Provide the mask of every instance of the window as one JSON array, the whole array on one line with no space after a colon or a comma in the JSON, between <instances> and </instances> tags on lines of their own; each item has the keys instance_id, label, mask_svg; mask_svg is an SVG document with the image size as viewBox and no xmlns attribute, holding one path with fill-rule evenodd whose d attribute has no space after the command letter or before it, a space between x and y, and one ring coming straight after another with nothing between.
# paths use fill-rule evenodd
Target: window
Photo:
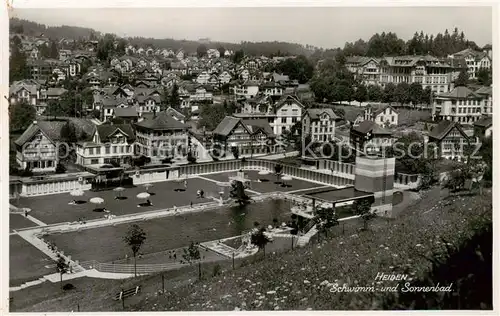
<instances>
[{"instance_id":1,"label":"window","mask_svg":"<svg viewBox=\"0 0 500 316\"><path fill-rule=\"evenodd\" d=\"M113 146L113 153L117 153L117 146Z\"/></svg>"},{"instance_id":2,"label":"window","mask_svg":"<svg viewBox=\"0 0 500 316\"><path fill-rule=\"evenodd\" d=\"M391 116L391 122L394 122L395 121L395 117L393 116Z\"/></svg>"},{"instance_id":3,"label":"window","mask_svg":"<svg viewBox=\"0 0 500 316\"><path fill-rule=\"evenodd\" d=\"M109 147L105 147L105 154L110 154L110 147L108 146Z\"/></svg>"},{"instance_id":4,"label":"window","mask_svg":"<svg viewBox=\"0 0 500 316\"><path fill-rule=\"evenodd\" d=\"M91 164L98 164L98 159L91 159Z\"/></svg>"},{"instance_id":5,"label":"window","mask_svg":"<svg viewBox=\"0 0 500 316\"><path fill-rule=\"evenodd\" d=\"M54 161L51 160L47 161L47 167L53 167L53 162Z\"/></svg>"},{"instance_id":6,"label":"window","mask_svg":"<svg viewBox=\"0 0 500 316\"><path fill-rule=\"evenodd\" d=\"M286 123L286 118L281 118L281 123Z\"/></svg>"},{"instance_id":7,"label":"window","mask_svg":"<svg viewBox=\"0 0 500 316\"><path fill-rule=\"evenodd\" d=\"M98 148L96 148L96 155L100 155L101 154L101 150L98 146Z\"/></svg>"},{"instance_id":8,"label":"window","mask_svg":"<svg viewBox=\"0 0 500 316\"><path fill-rule=\"evenodd\" d=\"M89 155L93 155L94 153L94 148L89 148Z\"/></svg>"},{"instance_id":9,"label":"window","mask_svg":"<svg viewBox=\"0 0 500 316\"><path fill-rule=\"evenodd\" d=\"M124 146L120 146L120 153L124 153Z\"/></svg>"}]
</instances>

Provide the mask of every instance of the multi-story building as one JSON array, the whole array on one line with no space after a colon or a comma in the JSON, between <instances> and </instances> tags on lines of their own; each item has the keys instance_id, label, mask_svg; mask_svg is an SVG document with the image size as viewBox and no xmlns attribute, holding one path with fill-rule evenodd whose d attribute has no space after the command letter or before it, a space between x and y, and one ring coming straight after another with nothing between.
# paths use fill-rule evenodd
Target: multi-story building
<instances>
[{"instance_id":1,"label":"multi-story building","mask_svg":"<svg viewBox=\"0 0 500 316\"><path fill-rule=\"evenodd\" d=\"M15 140L16 152L16 161L20 167L20 168L25 169L27 168L33 172L54 172L59 161L59 149L57 143L60 139L60 131L65 122L55 121L34 121L19 138Z\"/></svg>"},{"instance_id":2,"label":"multi-story building","mask_svg":"<svg viewBox=\"0 0 500 316\"><path fill-rule=\"evenodd\" d=\"M13 82L9 89L10 103L13 104L23 102L36 106L38 104L39 94L39 90L37 84L28 80L21 81Z\"/></svg>"},{"instance_id":3,"label":"multi-story building","mask_svg":"<svg viewBox=\"0 0 500 316\"><path fill-rule=\"evenodd\" d=\"M430 132L428 136L428 143L435 145L441 158L463 160L464 156L464 152L470 144L470 140L461 127L459 123L445 120L434 127ZM429 146L428 148L433 148Z\"/></svg>"},{"instance_id":4,"label":"multi-story building","mask_svg":"<svg viewBox=\"0 0 500 316\"><path fill-rule=\"evenodd\" d=\"M243 84L235 86L234 89L234 94L238 97L250 98L254 97L258 94L259 90L260 83L257 81L246 80Z\"/></svg>"},{"instance_id":5,"label":"multi-story building","mask_svg":"<svg viewBox=\"0 0 500 316\"><path fill-rule=\"evenodd\" d=\"M383 87L389 83L398 84L404 82L410 84L415 82L421 84L423 89L430 87L435 93L443 93L449 91L451 84L460 68L460 63L456 63L449 60L426 55L427 56L404 56L375 58L358 56L348 57L346 63L346 67L367 85L379 85Z\"/></svg>"},{"instance_id":6,"label":"multi-story building","mask_svg":"<svg viewBox=\"0 0 500 316\"><path fill-rule=\"evenodd\" d=\"M213 132L213 143L222 145L224 151L228 154L233 153L236 151L241 155L251 156L272 153L275 149L273 145L275 136L272 131L272 129L267 120L263 119L244 119L230 116L226 116L219 124Z\"/></svg>"},{"instance_id":7,"label":"multi-story building","mask_svg":"<svg viewBox=\"0 0 500 316\"><path fill-rule=\"evenodd\" d=\"M301 119L304 108L305 108L303 104L297 100L294 96L290 95L283 95L280 99L274 106L276 116L272 125L274 134L276 135L280 135L286 130L290 130L292 126L296 124Z\"/></svg>"},{"instance_id":8,"label":"multi-story building","mask_svg":"<svg viewBox=\"0 0 500 316\"><path fill-rule=\"evenodd\" d=\"M76 145L76 152L77 158L76 163L83 166L109 164L113 162L119 164L129 163L133 155L134 148L133 144L135 139L134 131L131 125L127 124L103 124L97 126L91 142L78 142Z\"/></svg>"},{"instance_id":9,"label":"multi-story building","mask_svg":"<svg viewBox=\"0 0 500 316\"><path fill-rule=\"evenodd\" d=\"M272 106L267 96L263 96L246 100L241 110L241 113L234 114L235 117L245 119L263 119L267 121L271 127L274 135L279 136L286 130L290 130L292 126L301 120L304 108L304 105L293 96L291 95L284 95Z\"/></svg>"},{"instance_id":10,"label":"multi-story building","mask_svg":"<svg viewBox=\"0 0 500 316\"><path fill-rule=\"evenodd\" d=\"M491 57L489 56L488 52L484 52L476 51L469 48L454 54L453 54L448 57L455 59L464 59L466 63L467 67L467 71L470 79L477 79L477 72L482 68L487 69L491 69L492 63Z\"/></svg>"},{"instance_id":11,"label":"multi-story building","mask_svg":"<svg viewBox=\"0 0 500 316\"><path fill-rule=\"evenodd\" d=\"M446 120L463 124L472 124L481 118L485 114L489 114L491 109L489 98L477 93L466 87L459 86L450 91L451 92L436 95L432 107L432 117L438 120Z\"/></svg>"},{"instance_id":12,"label":"multi-story building","mask_svg":"<svg viewBox=\"0 0 500 316\"><path fill-rule=\"evenodd\" d=\"M481 113L485 115L492 115L492 104L493 106L492 97L492 87L488 87L484 86L474 91L477 94L483 97L483 101Z\"/></svg>"},{"instance_id":13,"label":"multi-story building","mask_svg":"<svg viewBox=\"0 0 500 316\"><path fill-rule=\"evenodd\" d=\"M181 157L187 155L188 135L189 126L175 119L165 111L155 114L152 118L143 120L135 124L136 130L136 136L135 151L137 155L143 155L149 157L153 160L160 160L169 157Z\"/></svg>"},{"instance_id":14,"label":"multi-story building","mask_svg":"<svg viewBox=\"0 0 500 316\"><path fill-rule=\"evenodd\" d=\"M336 122L339 118L333 111L331 108L313 108L305 111L302 120L302 133L303 137L311 136L311 140L316 141L322 141L324 142L333 140L335 137L335 128Z\"/></svg>"}]
</instances>

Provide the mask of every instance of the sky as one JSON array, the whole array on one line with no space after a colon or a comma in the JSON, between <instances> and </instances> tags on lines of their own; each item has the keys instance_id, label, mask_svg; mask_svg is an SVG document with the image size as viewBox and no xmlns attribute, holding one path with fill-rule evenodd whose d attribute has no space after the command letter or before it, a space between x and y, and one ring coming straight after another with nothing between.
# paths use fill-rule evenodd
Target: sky
<instances>
[{"instance_id":1,"label":"sky","mask_svg":"<svg viewBox=\"0 0 500 316\"><path fill-rule=\"evenodd\" d=\"M89 27L101 32L115 33L120 36L135 36L195 40L206 38L215 41L238 43L242 41L282 41L312 45L324 48L343 47L346 41L352 42L360 38L367 40L377 32L394 32L404 40L410 39L416 31L431 34L444 33L445 28L451 31L456 27L464 31L466 37L481 46L492 43L492 11L490 7L464 6L462 7L343 7L233 8L120 8L86 9L77 8L65 9L14 9L12 16L52 26L67 25Z\"/></svg>"}]
</instances>

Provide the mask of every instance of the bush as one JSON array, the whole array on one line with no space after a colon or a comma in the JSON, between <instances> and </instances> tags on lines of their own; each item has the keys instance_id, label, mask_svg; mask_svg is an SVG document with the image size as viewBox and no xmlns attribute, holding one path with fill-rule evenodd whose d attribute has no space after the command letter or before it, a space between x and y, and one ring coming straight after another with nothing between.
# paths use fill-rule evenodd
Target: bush
<instances>
[{"instance_id":1,"label":"bush","mask_svg":"<svg viewBox=\"0 0 500 316\"><path fill-rule=\"evenodd\" d=\"M60 163L58 164L57 165L55 170L56 174L61 174L66 172L66 167Z\"/></svg>"},{"instance_id":2,"label":"bush","mask_svg":"<svg viewBox=\"0 0 500 316\"><path fill-rule=\"evenodd\" d=\"M69 283L68 283L63 286L63 290L65 290L66 291L75 289L75 286L73 284Z\"/></svg>"}]
</instances>

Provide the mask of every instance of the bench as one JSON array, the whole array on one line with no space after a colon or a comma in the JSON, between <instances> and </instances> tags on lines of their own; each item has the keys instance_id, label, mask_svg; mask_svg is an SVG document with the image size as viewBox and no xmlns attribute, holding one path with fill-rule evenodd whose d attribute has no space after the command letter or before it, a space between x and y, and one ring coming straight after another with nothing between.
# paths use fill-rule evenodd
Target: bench
<instances>
[{"instance_id":1,"label":"bench","mask_svg":"<svg viewBox=\"0 0 500 316\"><path fill-rule=\"evenodd\" d=\"M136 286L136 287L128 289L129 290L123 290L115 295L113 298L113 300L117 301L119 300L123 300L128 297L135 295L139 293L141 287L140 286Z\"/></svg>"}]
</instances>

